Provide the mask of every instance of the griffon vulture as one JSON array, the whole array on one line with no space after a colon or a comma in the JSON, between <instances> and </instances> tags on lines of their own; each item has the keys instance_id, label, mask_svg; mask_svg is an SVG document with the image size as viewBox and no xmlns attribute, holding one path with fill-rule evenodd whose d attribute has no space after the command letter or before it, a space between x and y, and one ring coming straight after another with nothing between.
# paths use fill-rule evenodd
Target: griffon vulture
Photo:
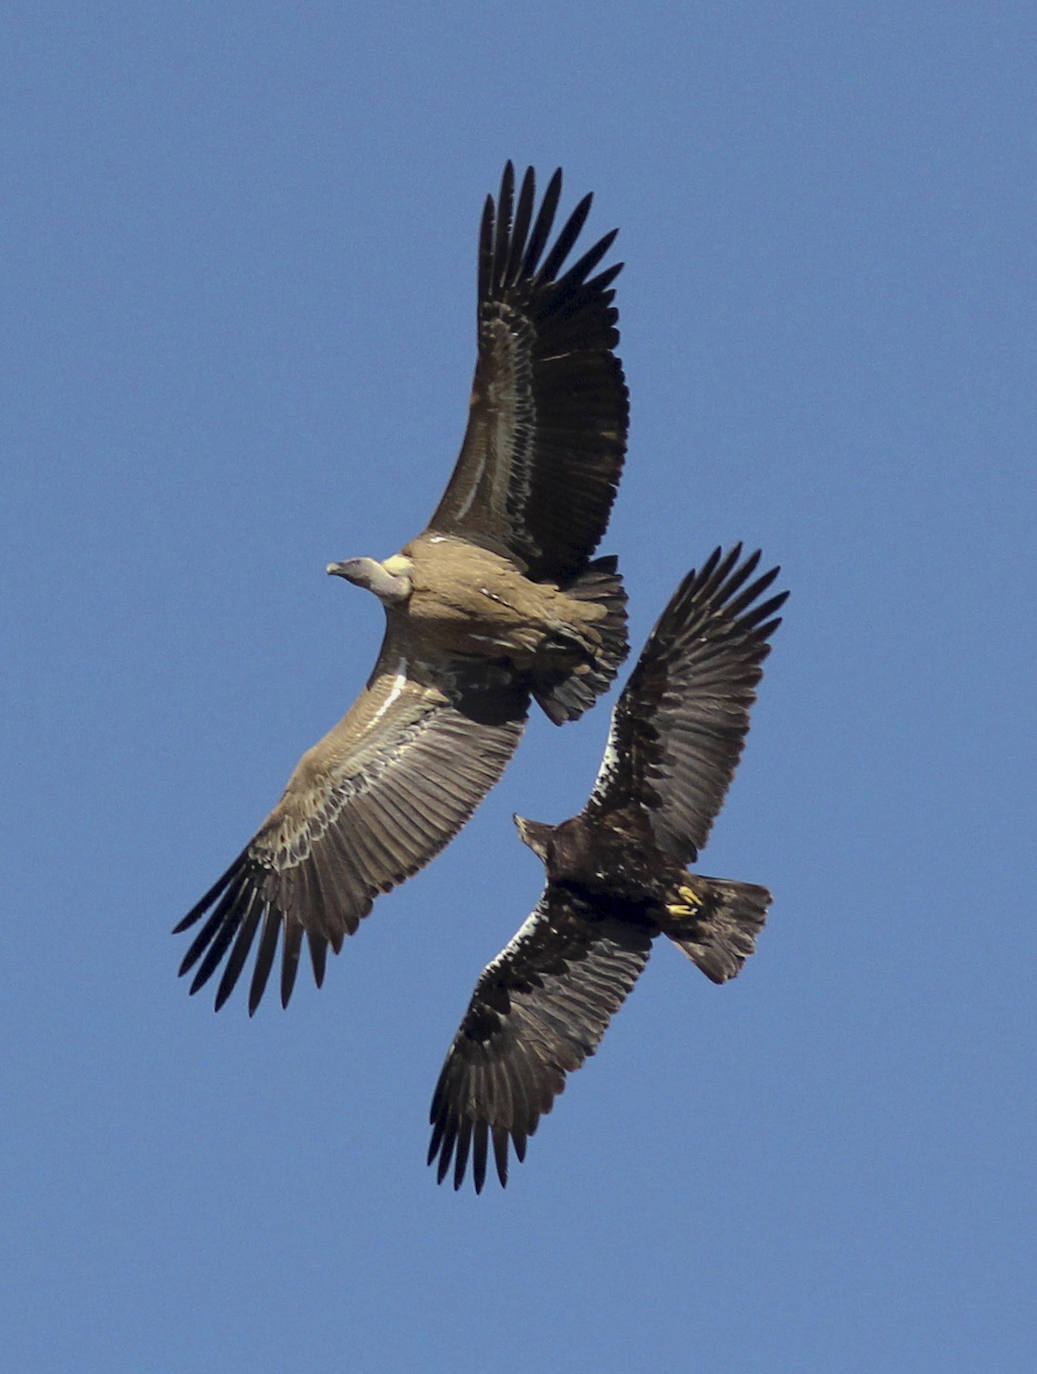
<instances>
[{"instance_id":1,"label":"griffon vulture","mask_svg":"<svg viewBox=\"0 0 1037 1374\"><path fill-rule=\"evenodd\" d=\"M689 873L724 801L748 731L750 710L786 592L760 600L779 572L776 568L746 585L758 566L759 552L739 564L740 544L722 557L719 549L680 585L652 633L612 715L610 734L597 779L582 813L556 826L515 817L520 836L544 863L548 882L534 910L505 949L483 971L437 1082L430 1115L433 1130L427 1162L437 1159L440 1183L453 1165L453 1187L460 1188L470 1155L476 1192L483 1188L490 1142L502 1186L507 1180L509 1138L520 1162L540 1117L564 1088L565 1077L595 1051L609 1023L646 964L654 938L665 933L715 983L734 977L753 948L772 896L764 887Z\"/></svg>"},{"instance_id":2,"label":"griffon vulture","mask_svg":"<svg viewBox=\"0 0 1037 1374\"><path fill-rule=\"evenodd\" d=\"M217 1010L233 990L254 944L257 950L249 995L250 1014L263 995L281 934L283 941L280 994L287 1006L305 933L317 986L322 982L329 944L336 952L372 907L373 898L417 872L454 836L504 770L521 736L531 695L556 724L577 718L607 687L627 652L625 596L614 558L590 559L606 528L625 454L629 401L620 362L612 284L622 263L592 275L616 236L609 232L563 271L588 214L592 196L582 199L548 248L562 186L556 170L537 209L533 169L527 169L516 198L513 167L507 163L496 203L487 197L479 237L477 359L466 433L451 479L426 529L382 563L366 556L329 564L326 571L373 592L384 605L387 624L378 659L361 695L338 724L301 758L277 806L231 866L175 929L179 933L205 918L179 969L194 972L192 994L225 962L215 997Z\"/></svg>"}]
</instances>

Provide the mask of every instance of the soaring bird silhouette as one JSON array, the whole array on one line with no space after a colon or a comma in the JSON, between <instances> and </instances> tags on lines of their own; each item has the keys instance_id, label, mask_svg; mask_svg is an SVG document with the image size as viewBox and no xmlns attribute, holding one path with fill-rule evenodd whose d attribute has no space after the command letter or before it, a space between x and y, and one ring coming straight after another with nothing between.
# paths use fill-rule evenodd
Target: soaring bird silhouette
<instances>
[{"instance_id":1,"label":"soaring bird silhouette","mask_svg":"<svg viewBox=\"0 0 1037 1374\"><path fill-rule=\"evenodd\" d=\"M516 198L513 167L507 163L497 199L487 198L480 229L477 315L478 355L464 442L450 481L427 529L382 563L368 556L330 564L326 571L372 591L384 605L387 623L382 647L366 687L341 721L302 757L276 807L238 858L174 930L180 933L206 917L183 961L181 975L196 967L190 991L195 993L226 959L215 998L217 1010L232 991L258 939L249 997L249 1014L260 1003L282 935L281 1001L288 1004L305 935L317 984L322 984L329 944L337 953L375 899L420 869L455 835L502 773L520 739L532 695L555 724L575 719L607 688L627 652L625 596L613 557L590 561L608 522L627 447L628 395L618 357L613 283L622 263L592 275L616 236L609 232L563 272L591 205L590 194L580 201L546 252L560 197L561 173L556 170L537 209L533 169L527 169Z\"/></svg>"},{"instance_id":2,"label":"soaring bird silhouette","mask_svg":"<svg viewBox=\"0 0 1037 1374\"><path fill-rule=\"evenodd\" d=\"M714 983L734 977L753 950L772 896L764 887L689 873L723 803L748 731L750 710L786 592L760 600L778 574L777 567L749 583L761 557L758 551L740 563L741 544L722 556L719 548L682 582L654 629L613 712L605 754L589 799L580 814L556 826L515 817L520 837L544 862L548 883L534 910L505 949L483 971L440 1074L429 1115L433 1127L428 1163L437 1159L440 1183L453 1163L453 1187L460 1188L470 1155L475 1190L483 1189L490 1142L501 1185L507 1182L509 1139L520 1162L540 1119L564 1087L565 1076L595 1052L609 1022L639 977L656 936L668 935Z\"/></svg>"}]
</instances>

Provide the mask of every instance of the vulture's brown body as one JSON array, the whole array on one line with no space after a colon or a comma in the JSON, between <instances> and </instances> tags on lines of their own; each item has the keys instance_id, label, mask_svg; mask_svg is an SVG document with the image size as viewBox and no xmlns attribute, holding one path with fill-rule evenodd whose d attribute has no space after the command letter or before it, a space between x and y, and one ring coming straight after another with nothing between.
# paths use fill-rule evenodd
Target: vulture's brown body
<instances>
[{"instance_id":1,"label":"vulture's brown body","mask_svg":"<svg viewBox=\"0 0 1037 1374\"><path fill-rule=\"evenodd\" d=\"M569 634L584 647L586 657L602 644L593 626L605 617L606 607L580 601L551 582L535 582L517 572L512 561L449 536L425 535L405 545L401 555L386 561L395 568L405 564L413 585L406 612L409 633L445 653L478 657L505 654L514 667L535 668L543 643L553 635Z\"/></svg>"},{"instance_id":2,"label":"vulture's brown body","mask_svg":"<svg viewBox=\"0 0 1037 1374\"><path fill-rule=\"evenodd\" d=\"M386 630L378 660L363 692L341 721L300 760L279 803L240 856L175 929L203 922L181 965L181 974L194 968L193 993L224 964L215 1003L222 1006L256 948L248 1007L256 1009L282 939L281 1002L289 1000L305 934L317 984L321 984L329 945L337 952L381 893L418 871L451 839L502 773L521 736L532 696L556 724L578 717L610 683L627 652L624 591L613 558L591 559L607 525L625 454L628 400L619 360L612 285L619 263L593 274L615 237L607 234L563 271L589 210L590 196L580 202L549 247L562 182L556 171L538 207L531 168L517 193L509 162L496 203L488 197L480 233L478 288L478 357L464 443L446 490L427 528L384 562L366 556L328 565L329 571L375 593L386 608Z\"/></svg>"},{"instance_id":3,"label":"vulture's brown body","mask_svg":"<svg viewBox=\"0 0 1037 1374\"><path fill-rule=\"evenodd\" d=\"M718 549L698 573L690 573L670 600L614 710L604 758L588 802L580 814L556 826L515 817L521 838L544 862L548 883L533 913L482 975L446 1059L433 1097L429 1162L437 1159L440 1182L453 1167L454 1187L460 1187L470 1157L476 1191L483 1189L490 1145L502 1185L507 1179L509 1141L521 1161L528 1139L563 1088L566 1075L594 1053L609 1023L646 964L654 938L666 934L717 984L735 976L754 947L771 899L766 888L687 872L705 843L741 755L757 684L786 593L760 600L779 570L749 581L759 563L758 553L739 564L740 545L722 558Z\"/></svg>"}]
</instances>

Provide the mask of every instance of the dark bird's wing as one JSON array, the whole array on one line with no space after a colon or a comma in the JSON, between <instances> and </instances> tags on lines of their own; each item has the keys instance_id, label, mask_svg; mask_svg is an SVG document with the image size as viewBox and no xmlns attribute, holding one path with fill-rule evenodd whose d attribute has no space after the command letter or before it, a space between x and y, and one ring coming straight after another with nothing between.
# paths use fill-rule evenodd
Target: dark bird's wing
<instances>
[{"instance_id":1,"label":"dark bird's wing","mask_svg":"<svg viewBox=\"0 0 1037 1374\"><path fill-rule=\"evenodd\" d=\"M564 1086L565 1077L595 1051L612 1016L629 993L649 957L651 937L647 929L610 919L595 919L563 890L550 885L519 932L482 974L439 1077L430 1114L433 1129L427 1162L437 1159L440 1183L453 1165L453 1184L460 1188L470 1155L475 1189L483 1189L490 1143L501 1185L507 1184L509 1138L519 1161L524 1158L527 1140Z\"/></svg>"},{"instance_id":2,"label":"dark bird's wing","mask_svg":"<svg viewBox=\"0 0 1037 1374\"><path fill-rule=\"evenodd\" d=\"M632 805L643 809L658 844L681 863L694 862L720 810L742 752L763 663L770 650L768 639L781 621L774 615L787 598L787 592L759 601L779 573L777 567L750 582L761 558L758 551L739 564L741 544L724 555L717 548L700 570L685 577L653 631L613 712L609 738L599 774L584 813L591 818Z\"/></svg>"},{"instance_id":3,"label":"dark bird's wing","mask_svg":"<svg viewBox=\"0 0 1037 1374\"><path fill-rule=\"evenodd\" d=\"M468 424L459 459L428 529L458 535L523 562L532 577L562 580L577 571L596 548L606 528L624 460L628 419L628 395L620 362L613 352L618 340L612 285L622 263L591 276L613 242L615 231L605 236L563 273L562 267L586 220L592 196L583 198L545 255L560 195L561 173L556 171L535 214L534 170L526 170L516 202L513 167L506 165L497 202L487 198L480 233L478 296L478 354Z\"/></svg>"},{"instance_id":4,"label":"dark bird's wing","mask_svg":"<svg viewBox=\"0 0 1037 1374\"><path fill-rule=\"evenodd\" d=\"M176 928L178 933L207 917L181 964L181 975L198 965L189 991L196 992L226 959L216 996L217 1010L230 995L254 944L258 943L249 997L250 1015L262 997L282 932L281 1003L287 1005L295 978L302 939L306 935L317 985L322 981L329 943L336 952L371 908L373 899L422 868L458 831L502 773L520 739L528 706L528 693L492 667L414 664L390 628L371 679L349 712L298 764L280 801L246 849Z\"/></svg>"}]
</instances>

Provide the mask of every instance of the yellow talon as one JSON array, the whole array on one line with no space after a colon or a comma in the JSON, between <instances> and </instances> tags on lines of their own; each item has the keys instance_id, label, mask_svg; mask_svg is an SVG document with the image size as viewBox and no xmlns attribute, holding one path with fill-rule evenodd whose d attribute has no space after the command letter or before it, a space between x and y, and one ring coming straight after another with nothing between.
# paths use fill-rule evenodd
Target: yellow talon
<instances>
[{"instance_id":1,"label":"yellow talon","mask_svg":"<svg viewBox=\"0 0 1037 1374\"><path fill-rule=\"evenodd\" d=\"M676 890L676 896L681 900L667 905L667 911L676 918L692 916L702 905L701 901L690 887L681 885Z\"/></svg>"}]
</instances>

